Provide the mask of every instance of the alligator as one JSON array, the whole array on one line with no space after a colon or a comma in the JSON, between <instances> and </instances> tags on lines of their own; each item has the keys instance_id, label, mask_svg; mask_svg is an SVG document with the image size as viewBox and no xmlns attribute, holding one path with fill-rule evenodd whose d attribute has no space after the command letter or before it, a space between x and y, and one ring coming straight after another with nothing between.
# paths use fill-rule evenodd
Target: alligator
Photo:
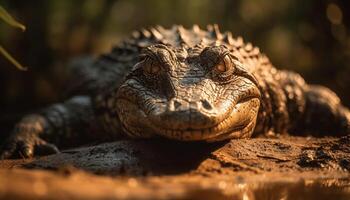
<instances>
[{"instance_id":1,"label":"alligator","mask_svg":"<svg viewBox=\"0 0 350 200\"><path fill-rule=\"evenodd\" d=\"M182 141L202 141L211 142L250 137L258 135L291 134L320 136L331 135L338 136L350 134L350 110L343 105L335 93L323 86L307 84L299 74L289 71L276 69L271 63L266 55L250 43L243 42L242 37L233 37L231 32L220 32L218 25L209 25L205 31L197 25L187 29L180 25L175 25L168 29L161 26L157 26L133 32L129 37L113 47L112 51L97 58L82 58L75 61L69 66L71 77L67 84L67 100L47 107L23 118L15 126L13 131L3 145L1 158L24 157L58 152L58 145L77 145L86 142L112 140L123 138L150 138L159 137Z\"/></svg>"}]
</instances>

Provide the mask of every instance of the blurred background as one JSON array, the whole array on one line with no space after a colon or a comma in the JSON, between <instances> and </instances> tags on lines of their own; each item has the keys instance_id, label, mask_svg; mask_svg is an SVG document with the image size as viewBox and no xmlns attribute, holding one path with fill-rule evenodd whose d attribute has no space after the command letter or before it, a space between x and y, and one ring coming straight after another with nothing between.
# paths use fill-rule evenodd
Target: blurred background
<instances>
[{"instance_id":1,"label":"blurred background","mask_svg":"<svg viewBox=\"0 0 350 200\"><path fill-rule=\"evenodd\" d=\"M181 24L188 28L197 23L203 28L209 23L217 23L223 31L230 30L236 36L242 36L247 41L251 42L267 54L274 65L278 68L290 69L302 74L305 79L310 83L326 85L336 92L347 106L350 106L350 1L312 0L308 1L302 0L222 0L218 1L202 0L149 0L145 1L127 0L40 0L33 1L22 0L0 0L0 4L16 19L26 25L28 31L22 32L0 21L0 43L22 64L29 67L28 72L19 71L0 55L0 131L0 135L8 132L11 128L13 121L23 114L57 101L61 100L66 76L65 70L67 62L76 56L87 55L95 56L109 51L113 45L129 34L132 30L159 24L169 28L172 24Z\"/></svg>"}]
</instances>

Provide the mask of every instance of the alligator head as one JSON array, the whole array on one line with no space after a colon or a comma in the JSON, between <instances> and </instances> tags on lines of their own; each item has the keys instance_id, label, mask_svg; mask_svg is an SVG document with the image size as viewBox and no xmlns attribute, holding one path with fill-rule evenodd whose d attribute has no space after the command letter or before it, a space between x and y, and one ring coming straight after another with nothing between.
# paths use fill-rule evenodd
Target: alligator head
<instances>
[{"instance_id":1,"label":"alligator head","mask_svg":"<svg viewBox=\"0 0 350 200\"><path fill-rule=\"evenodd\" d=\"M130 135L160 135L168 138L180 140L198 140L215 141L236 138L250 137L253 132L260 104L260 94L256 80L239 59L224 45L202 45L198 44L191 47L184 46L180 47L174 47L170 45L156 44L143 49L140 60L129 73L117 92L117 107L120 120L125 131Z\"/></svg>"}]
</instances>

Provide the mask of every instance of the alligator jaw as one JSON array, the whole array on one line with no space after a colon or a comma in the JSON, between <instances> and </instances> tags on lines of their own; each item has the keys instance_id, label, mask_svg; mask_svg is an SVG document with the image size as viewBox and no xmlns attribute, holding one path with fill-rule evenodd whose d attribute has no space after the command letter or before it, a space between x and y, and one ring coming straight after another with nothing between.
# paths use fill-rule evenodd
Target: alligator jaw
<instances>
[{"instance_id":1,"label":"alligator jaw","mask_svg":"<svg viewBox=\"0 0 350 200\"><path fill-rule=\"evenodd\" d=\"M247 99L236 104L231 112L228 117L213 126L208 128L186 129L173 129L166 127L157 126L151 123L154 130L157 135L160 135L171 139L187 141L195 141L200 140L213 141L217 141L229 139L238 138L250 137L253 133L260 104L259 98L250 98L252 99Z\"/></svg>"}]
</instances>

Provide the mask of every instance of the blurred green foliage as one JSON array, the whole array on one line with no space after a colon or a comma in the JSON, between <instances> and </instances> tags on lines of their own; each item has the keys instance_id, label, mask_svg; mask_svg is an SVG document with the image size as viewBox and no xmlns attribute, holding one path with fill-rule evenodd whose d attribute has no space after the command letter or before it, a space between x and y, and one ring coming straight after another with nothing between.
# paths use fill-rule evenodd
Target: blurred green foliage
<instances>
[{"instance_id":1,"label":"blurred green foliage","mask_svg":"<svg viewBox=\"0 0 350 200\"><path fill-rule=\"evenodd\" d=\"M0 8L0 19L1 19L7 23L8 24L16 28L18 28L22 30L23 31L25 31L26 27L15 20L1 5Z\"/></svg>"},{"instance_id":2,"label":"blurred green foliage","mask_svg":"<svg viewBox=\"0 0 350 200\"><path fill-rule=\"evenodd\" d=\"M25 31L25 26L21 24L14 19L12 17L4 8L0 6L0 19L1 19L8 24L16 28L22 29L22 31ZM26 70L26 68L24 67L17 61L0 45L0 54L1 54L14 65L19 69L22 70Z\"/></svg>"},{"instance_id":3,"label":"blurred green foliage","mask_svg":"<svg viewBox=\"0 0 350 200\"><path fill-rule=\"evenodd\" d=\"M59 100L64 87L66 75L66 62L79 55L97 55L110 50L112 46L133 30L158 24L168 27L174 24L182 24L186 27L190 27L194 24L198 24L204 29L207 24L218 23L223 31L232 31L235 36L242 36L247 41L251 42L268 55L276 67L293 70L302 74L308 82L326 85L336 91L349 107L350 105L350 34L349 30L350 10L350 1L322 0L317 1L293 0L222 0L218 1L200 0L149 0L145 1L131 0L39 0L35 1L17 0L2 0L1 4L18 19L28 26L26 33L20 34L0 24L0 41L5 42L5 46L32 69L24 74L6 66L9 63L0 63L0 79L1 93L0 108L6 116L10 113L32 109Z\"/></svg>"}]
</instances>

